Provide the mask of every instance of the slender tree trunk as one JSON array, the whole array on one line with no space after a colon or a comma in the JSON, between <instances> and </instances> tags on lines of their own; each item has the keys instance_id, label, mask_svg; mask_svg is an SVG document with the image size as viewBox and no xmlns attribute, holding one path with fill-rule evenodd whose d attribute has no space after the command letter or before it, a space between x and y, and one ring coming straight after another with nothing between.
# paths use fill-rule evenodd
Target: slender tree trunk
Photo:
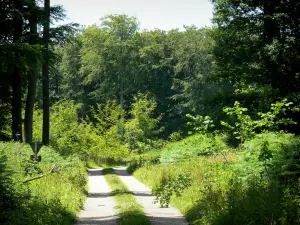
<instances>
[{"instance_id":1,"label":"slender tree trunk","mask_svg":"<svg viewBox=\"0 0 300 225\"><path fill-rule=\"evenodd\" d=\"M30 143L32 142L33 122L33 114L35 98L36 93L37 81L37 73L38 75L37 66L37 59L35 58L33 66L31 70L31 73L28 80L28 88L26 105L25 112L24 132L25 140L26 143ZM38 43L37 42L37 17L36 4L35 0L33 0L32 3L32 10L30 18L30 39L29 44L33 45Z\"/></svg>"},{"instance_id":2,"label":"slender tree trunk","mask_svg":"<svg viewBox=\"0 0 300 225\"><path fill-rule=\"evenodd\" d=\"M280 38L280 28L275 18L276 12L276 8L278 4L278 0L272 1L268 0L264 0L264 23L263 30L264 40L265 44L272 44L273 41ZM280 85L280 77L277 64L272 60L270 55L266 54L264 58L265 69L267 74L268 80L275 91Z\"/></svg>"},{"instance_id":3,"label":"slender tree trunk","mask_svg":"<svg viewBox=\"0 0 300 225\"><path fill-rule=\"evenodd\" d=\"M123 125L124 120L124 116L123 111L124 113L124 91L123 80L121 76L120 92L120 128L121 136L123 139L124 133L124 123Z\"/></svg>"},{"instance_id":4,"label":"slender tree trunk","mask_svg":"<svg viewBox=\"0 0 300 225\"><path fill-rule=\"evenodd\" d=\"M15 65L12 77L12 88L13 92L12 105L12 138L15 140L22 140L22 116L21 112L22 108L22 103L21 96L22 98L21 89L21 74L19 58L17 51L15 54L16 60L16 65ZM14 3L14 7L17 11L17 12L13 19L14 21L13 41L16 43L18 42L22 35L23 25L22 11L23 7L23 1L21 0L14 0L13 5Z\"/></svg>"},{"instance_id":5,"label":"slender tree trunk","mask_svg":"<svg viewBox=\"0 0 300 225\"><path fill-rule=\"evenodd\" d=\"M44 60L42 67L43 87L43 131L42 140L44 145L48 145L49 143L49 135L50 123L49 104L50 106L49 99L49 42L50 18L50 0L44 0L45 19L43 35L44 47L46 51L45 53Z\"/></svg>"}]
</instances>

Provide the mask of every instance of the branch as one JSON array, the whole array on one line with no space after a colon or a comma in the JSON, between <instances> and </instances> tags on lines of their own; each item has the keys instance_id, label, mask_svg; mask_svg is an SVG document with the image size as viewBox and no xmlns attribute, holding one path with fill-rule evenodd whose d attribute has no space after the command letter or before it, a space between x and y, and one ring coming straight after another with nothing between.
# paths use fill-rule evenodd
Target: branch
<instances>
[{"instance_id":1,"label":"branch","mask_svg":"<svg viewBox=\"0 0 300 225\"><path fill-rule=\"evenodd\" d=\"M54 173L54 170L56 166L56 164L54 164L48 173L44 174L41 175L36 177L30 178L22 182L25 183L30 182L34 180L40 179L46 176L52 174L50 173Z\"/></svg>"}]
</instances>

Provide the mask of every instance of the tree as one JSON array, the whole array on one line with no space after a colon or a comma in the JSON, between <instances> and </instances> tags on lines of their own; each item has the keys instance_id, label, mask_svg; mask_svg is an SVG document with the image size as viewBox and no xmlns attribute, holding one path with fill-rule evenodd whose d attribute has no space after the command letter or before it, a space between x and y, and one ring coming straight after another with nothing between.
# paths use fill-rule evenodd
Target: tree
<instances>
[{"instance_id":1,"label":"tree","mask_svg":"<svg viewBox=\"0 0 300 225\"><path fill-rule=\"evenodd\" d=\"M248 85L257 85L261 87L268 85L272 88L274 98L293 96L295 92L299 92L298 77L299 70L297 66L300 58L296 57L299 53L299 15L295 12L300 9L300 4L296 1L272 1L268 0L244 1L226 1L217 0L213 1L215 6L214 21L218 27L215 31L214 38L216 42L216 46L214 50L217 67L217 78L228 81L239 87L244 87Z\"/></svg>"},{"instance_id":2,"label":"tree","mask_svg":"<svg viewBox=\"0 0 300 225\"><path fill-rule=\"evenodd\" d=\"M214 79L225 83L229 83L233 88L231 104L236 100L240 101L254 112L264 111L271 102L281 99L288 98L292 101L298 104L300 87L298 78L299 70L298 64L299 64L300 39L299 16L300 4L296 1L280 1L262 0L240 1L231 1L214 0L214 22L217 26L213 35L216 44L214 48L214 56L216 63L216 67ZM296 119L298 116L296 112L292 117Z\"/></svg>"},{"instance_id":3,"label":"tree","mask_svg":"<svg viewBox=\"0 0 300 225\"><path fill-rule=\"evenodd\" d=\"M120 15L108 15L102 19L102 25L103 29L114 36L117 41L116 45L118 45L119 50L118 57L116 57L117 65L119 67L119 71L117 73L117 78L120 84L120 104L121 108L120 109L122 113L124 109L124 84L128 84L128 80L127 76L129 75L127 54L126 53L128 50L128 43L137 32L139 27L139 26L135 17L129 17L123 14ZM121 112L121 120L123 116Z\"/></svg>"},{"instance_id":4,"label":"tree","mask_svg":"<svg viewBox=\"0 0 300 225\"><path fill-rule=\"evenodd\" d=\"M37 85L38 71L38 56L34 54L33 59L34 57L33 62L28 79L28 88L26 105L25 110L24 132L25 140L26 143L31 143L32 141L33 123L33 114L36 92ZM37 14L38 16L38 11L37 7L36 2L37 1L33 0L30 3L30 12L29 21L30 29L29 44L32 45L37 45L38 43L38 35L37 31L38 19Z\"/></svg>"},{"instance_id":5,"label":"tree","mask_svg":"<svg viewBox=\"0 0 300 225\"><path fill-rule=\"evenodd\" d=\"M21 95L22 97L21 90L21 71L20 67L21 67L19 59L19 55L17 51L16 51L14 56L16 61L13 72L12 77L12 96L12 136L14 140L22 140L22 118L21 114L22 106ZM23 0L14 0L13 3L13 7L15 8L15 12L13 18L13 43L17 46L20 42L23 30L23 19L22 15L23 5ZM20 137L15 136L19 133Z\"/></svg>"},{"instance_id":6,"label":"tree","mask_svg":"<svg viewBox=\"0 0 300 225\"><path fill-rule=\"evenodd\" d=\"M45 50L44 60L43 62L42 69L43 91L43 133L42 138L43 144L48 145L49 143L49 137L50 121L49 106L50 108L49 97L49 46L50 32L49 34L50 28L50 0L45 0L44 3L45 16L45 20L43 26L44 27L43 34L43 42Z\"/></svg>"}]
</instances>

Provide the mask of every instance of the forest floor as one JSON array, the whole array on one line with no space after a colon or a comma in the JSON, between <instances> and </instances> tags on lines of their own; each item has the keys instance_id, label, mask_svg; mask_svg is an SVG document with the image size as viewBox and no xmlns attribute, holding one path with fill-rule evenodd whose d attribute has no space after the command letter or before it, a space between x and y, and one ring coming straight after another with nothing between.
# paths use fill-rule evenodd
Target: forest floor
<instances>
[{"instance_id":1,"label":"forest floor","mask_svg":"<svg viewBox=\"0 0 300 225\"><path fill-rule=\"evenodd\" d=\"M94 224L103 225L105 224L110 225L114 225L118 224L117 217L118 219L118 211L110 189L102 173L102 169L90 169L89 174L88 186L89 186L88 196L83 209L79 214L76 224L89 225ZM116 167L114 170L116 174L127 187L134 195L138 203L142 205L145 214L151 222L152 225L189 225L187 221L177 209L170 206L169 208L160 208L158 204L153 203L155 198L152 194L150 189L127 172L125 167Z\"/></svg>"}]
</instances>

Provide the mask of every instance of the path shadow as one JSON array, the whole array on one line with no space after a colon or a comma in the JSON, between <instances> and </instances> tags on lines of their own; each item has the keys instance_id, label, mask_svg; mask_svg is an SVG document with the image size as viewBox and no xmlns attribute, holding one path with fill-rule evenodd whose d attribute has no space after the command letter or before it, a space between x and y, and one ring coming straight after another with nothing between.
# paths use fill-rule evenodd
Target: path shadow
<instances>
[{"instance_id":1,"label":"path shadow","mask_svg":"<svg viewBox=\"0 0 300 225\"><path fill-rule=\"evenodd\" d=\"M181 218L177 218L161 217L148 217L148 218L151 222L152 225L188 225L186 224L190 225L192 224L188 223L187 222L185 219Z\"/></svg>"},{"instance_id":2,"label":"path shadow","mask_svg":"<svg viewBox=\"0 0 300 225\"><path fill-rule=\"evenodd\" d=\"M117 219L114 217L89 217L85 218L82 218L76 221L75 224L76 225L117 225Z\"/></svg>"},{"instance_id":3,"label":"path shadow","mask_svg":"<svg viewBox=\"0 0 300 225\"><path fill-rule=\"evenodd\" d=\"M102 169L96 169L90 170L89 168L88 173L88 175L91 176L102 176Z\"/></svg>"},{"instance_id":4,"label":"path shadow","mask_svg":"<svg viewBox=\"0 0 300 225\"><path fill-rule=\"evenodd\" d=\"M75 225L117 225L117 220L116 218L108 217L92 217L90 218L83 218L77 221L76 221ZM178 218L158 217L148 217L152 225L187 225L186 220L185 222L182 218ZM134 221L132 225L142 225L144 224L140 224L138 221Z\"/></svg>"},{"instance_id":5,"label":"path shadow","mask_svg":"<svg viewBox=\"0 0 300 225\"><path fill-rule=\"evenodd\" d=\"M115 173L119 176L132 176L131 173L130 175L126 169L122 169L114 168Z\"/></svg>"},{"instance_id":6,"label":"path shadow","mask_svg":"<svg viewBox=\"0 0 300 225\"><path fill-rule=\"evenodd\" d=\"M123 192L117 191L119 192L105 193L89 193L88 196L90 198L100 198L100 197L102 198L114 196L118 195L122 195L131 194L135 196L142 196L140 197L147 196L152 196L152 194L151 193L139 192L121 191Z\"/></svg>"}]
</instances>

